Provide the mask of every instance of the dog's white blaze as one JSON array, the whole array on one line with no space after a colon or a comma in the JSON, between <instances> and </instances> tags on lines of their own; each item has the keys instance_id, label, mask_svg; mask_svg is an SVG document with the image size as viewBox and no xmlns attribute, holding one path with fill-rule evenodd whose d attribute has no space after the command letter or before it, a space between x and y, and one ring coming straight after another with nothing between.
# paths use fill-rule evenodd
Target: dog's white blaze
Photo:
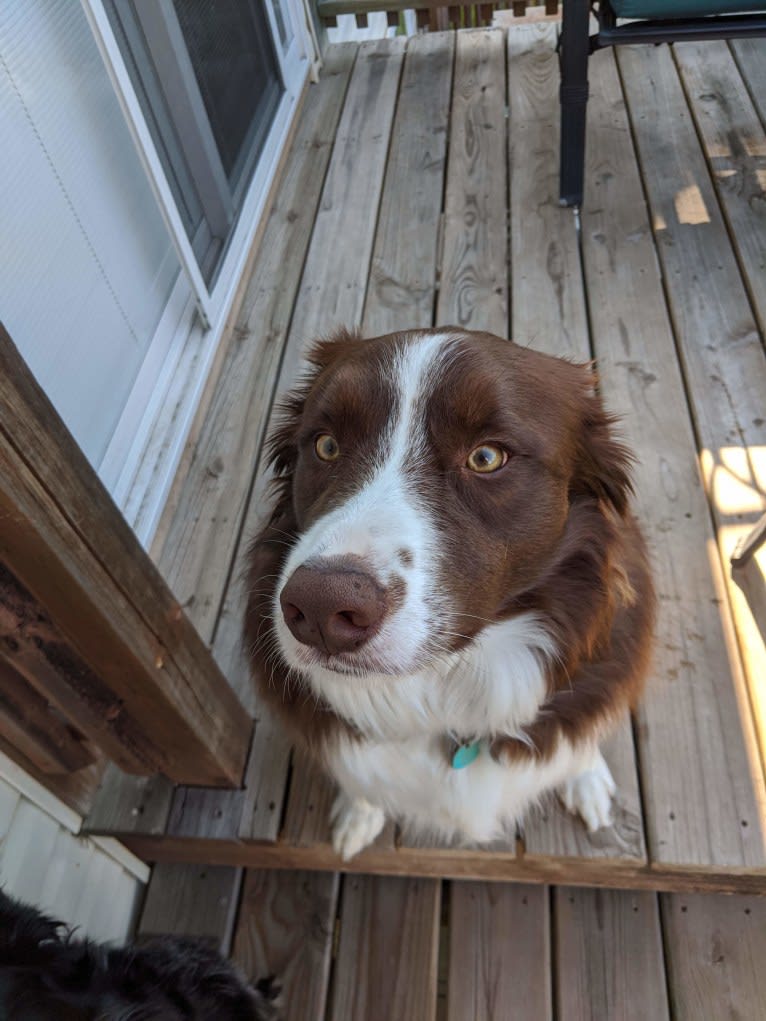
<instances>
[{"instance_id":1,"label":"dog's white blaze","mask_svg":"<svg viewBox=\"0 0 766 1021\"><path fill-rule=\"evenodd\" d=\"M367 561L381 584L386 585L397 575L405 578L406 590L402 605L386 620L377 635L364 646L365 656L380 665L381 674L402 676L412 668L429 636L429 623L437 598L432 585L439 548L438 536L427 507L419 502L406 478L407 459L423 448L423 407L456 340L449 334L426 335L398 350L389 371L391 388L398 396L398 406L379 448L379 462L371 466L368 479L346 502L317 521L300 539L285 562L276 590L274 609L275 627L283 653L290 666L302 669L307 665L307 650L293 637L283 621L279 605L279 593L294 570L306 561L341 555L356 555ZM325 682L337 682L338 675L315 664L307 676L313 687L322 694ZM399 563L397 553L404 546L414 555L414 563L408 568Z\"/></svg>"}]
</instances>

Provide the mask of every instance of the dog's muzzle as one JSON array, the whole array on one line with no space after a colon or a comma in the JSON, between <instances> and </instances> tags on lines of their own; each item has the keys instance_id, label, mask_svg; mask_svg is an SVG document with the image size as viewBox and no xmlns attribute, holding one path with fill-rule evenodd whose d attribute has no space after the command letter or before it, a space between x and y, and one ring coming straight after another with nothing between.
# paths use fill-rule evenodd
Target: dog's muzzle
<instances>
[{"instance_id":1,"label":"dog's muzzle","mask_svg":"<svg viewBox=\"0 0 766 1021\"><path fill-rule=\"evenodd\" d=\"M295 638L301 643L331 654L355 651L367 642L379 629L388 611L388 593L366 569L360 558L346 556L311 561L299 566L289 577L280 594L280 603L285 623Z\"/></svg>"}]
</instances>

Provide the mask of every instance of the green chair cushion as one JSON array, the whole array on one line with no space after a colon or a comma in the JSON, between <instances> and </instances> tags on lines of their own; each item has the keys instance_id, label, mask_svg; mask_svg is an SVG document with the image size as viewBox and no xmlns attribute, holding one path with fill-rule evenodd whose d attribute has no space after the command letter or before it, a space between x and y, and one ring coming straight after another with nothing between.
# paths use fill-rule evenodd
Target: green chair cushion
<instances>
[{"instance_id":1,"label":"green chair cushion","mask_svg":"<svg viewBox=\"0 0 766 1021\"><path fill-rule=\"evenodd\" d=\"M641 18L664 19L681 18L760 11L766 12L766 3L762 0L611 0L611 5L618 17L627 18Z\"/></svg>"}]
</instances>

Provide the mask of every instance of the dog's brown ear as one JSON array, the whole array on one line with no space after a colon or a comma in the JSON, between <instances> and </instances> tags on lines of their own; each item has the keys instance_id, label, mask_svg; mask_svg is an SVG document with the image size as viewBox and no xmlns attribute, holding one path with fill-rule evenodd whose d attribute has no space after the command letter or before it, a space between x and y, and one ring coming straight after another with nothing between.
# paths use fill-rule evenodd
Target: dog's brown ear
<instances>
[{"instance_id":1,"label":"dog's brown ear","mask_svg":"<svg viewBox=\"0 0 766 1021\"><path fill-rule=\"evenodd\" d=\"M316 341L306 355L307 361L319 370L324 369L333 362L343 358L345 354L357 348L362 338L359 330L342 327L337 329L325 338Z\"/></svg>"},{"instance_id":2,"label":"dog's brown ear","mask_svg":"<svg viewBox=\"0 0 766 1021\"><path fill-rule=\"evenodd\" d=\"M587 492L611 504L620 515L626 512L628 500L632 490L631 470L634 459L632 452L615 437L615 427L620 418L605 411L601 398L595 389L597 380L591 369L588 369L589 376L576 469L572 484L572 491Z\"/></svg>"}]
</instances>

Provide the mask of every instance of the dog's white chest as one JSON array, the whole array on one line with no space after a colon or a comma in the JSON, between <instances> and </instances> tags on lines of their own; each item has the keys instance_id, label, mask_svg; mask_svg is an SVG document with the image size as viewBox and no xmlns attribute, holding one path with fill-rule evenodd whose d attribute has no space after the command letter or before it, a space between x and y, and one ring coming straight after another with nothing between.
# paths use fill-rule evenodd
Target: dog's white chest
<instances>
[{"instance_id":1,"label":"dog's white chest","mask_svg":"<svg viewBox=\"0 0 766 1021\"><path fill-rule=\"evenodd\" d=\"M434 737L417 743L411 739L404 741L342 741L330 761L330 767L345 794L351 798L363 799L383 809L385 814L413 827L418 834L440 839L483 843L509 835L528 807L546 791L564 782L568 776L582 769L583 761L592 754L592 749L574 749L564 742L553 757L542 763L531 759L521 763L507 764L493 760L486 743L482 741L477 758L463 769L452 768L443 739Z\"/></svg>"},{"instance_id":2,"label":"dog's white chest","mask_svg":"<svg viewBox=\"0 0 766 1021\"><path fill-rule=\"evenodd\" d=\"M532 761L511 765L494 761L489 750L489 734L515 734L534 719L545 696L544 659L551 653L550 640L532 617L523 617L487 628L473 645L440 674L423 674L396 681L356 687L345 682L323 687L323 694L337 711L353 722L367 737L361 741L341 739L330 754L328 765L346 795L378 805L388 814L436 837L484 842L499 837L545 789L561 781L573 767L573 750L566 745L547 763ZM452 767L449 736L479 741L479 754L463 769Z\"/></svg>"}]
</instances>

